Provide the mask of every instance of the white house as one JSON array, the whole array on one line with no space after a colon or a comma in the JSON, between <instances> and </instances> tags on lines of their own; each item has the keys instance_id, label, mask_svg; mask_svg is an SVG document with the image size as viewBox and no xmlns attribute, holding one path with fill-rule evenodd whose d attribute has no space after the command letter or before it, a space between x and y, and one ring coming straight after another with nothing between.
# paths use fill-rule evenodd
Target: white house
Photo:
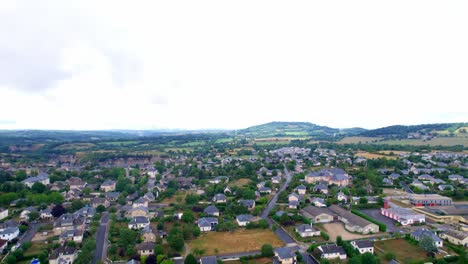
<instances>
[{"instance_id":1,"label":"white house","mask_svg":"<svg viewBox=\"0 0 468 264\"><path fill-rule=\"evenodd\" d=\"M150 221L145 217L141 216L136 216L138 217L135 217L129 222L128 227L130 229L141 229L146 227L150 225Z\"/></svg>"},{"instance_id":2,"label":"white house","mask_svg":"<svg viewBox=\"0 0 468 264\"><path fill-rule=\"evenodd\" d=\"M17 227L8 227L10 228L0 229L0 239L7 240L9 241L18 237L19 233L19 228Z\"/></svg>"},{"instance_id":3,"label":"white house","mask_svg":"<svg viewBox=\"0 0 468 264\"><path fill-rule=\"evenodd\" d=\"M372 242L368 240L354 240L356 241L352 241L351 244L354 248L358 250L360 254L369 253L373 254L374 252L374 248Z\"/></svg>"},{"instance_id":4,"label":"white house","mask_svg":"<svg viewBox=\"0 0 468 264\"><path fill-rule=\"evenodd\" d=\"M236 220L239 226L245 226L251 222L254 217L252 215L246 214L241 214L243 215L238 215L236 218Z\"/></svg>"},{"instance_id":5,"label":"white house","mask_svg":"<svg viewBox=\"0 0 468 264\"><path fill-rule=\"evenodd\" d=\"M335 244L331 244L327 245L324 245L317 247L317 249L320 254L321 258L328 259L335 259L337 258L342 259L346 259L347 257L345 250L340 246L338 246Z\"/></svg>"},{"instance_id":6,"label":"white house","mask_svg":"<svg viewBox=\"0 0 468 264\"><path fill-rule=\"evenodd\" d=\"M205 218L200 218L198 221L198 226L201 232L206 232L214 230L216 224L217 226L218 222L218 219L213 217L203 217Z\"/></svg>"}]
</instances>

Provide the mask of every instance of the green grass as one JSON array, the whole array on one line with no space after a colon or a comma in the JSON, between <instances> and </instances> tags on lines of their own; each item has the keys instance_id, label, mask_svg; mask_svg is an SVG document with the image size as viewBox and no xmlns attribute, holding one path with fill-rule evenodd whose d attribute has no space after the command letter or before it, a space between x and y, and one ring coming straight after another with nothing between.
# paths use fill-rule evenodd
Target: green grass
<instances>
[{"instance_id":1,"label":"green grass","mask_svg":"<svg viewBox=\"0 0 468 264\"><path fill-rule=\"evenodd\" d=\"M405 145L420 146L424 145L435 146L449 146L462 145L466 147L468 147L468 138L466 135L465 137L461 136L456 136L458 137L440 137L425 141L418 139L413 139L391 140L386 140L377 142L377 144L401 145Z\"/></svg>"},{"instance_id":2,"label":"green grass","mask_svg":"<svg viewBox=\"0 0 468 264\"><path fill-rule=\"evenodd\" d=\"M111 145L115 146L126 145L138 144L140 142L138 141L133 141L129 140L131 141L113 141L105 142L101 142L101 144Z\"/></svg>"},{"instance_id":3,"label":"green grass","mask_svg":"<svg viewBox=\"0 0 468 264\"><path fill-rule=\"evenodd\" d=\"M426 253L422 249L415 245L410 244L409 242L403 239L392 239L390 240L378 241L374 243L376 253L384 262L384 258L385 253L392 252L396 255L397 260L401 263L409 263L416 260L422 260L426 257Z\"/></svg>"}]
</instances>

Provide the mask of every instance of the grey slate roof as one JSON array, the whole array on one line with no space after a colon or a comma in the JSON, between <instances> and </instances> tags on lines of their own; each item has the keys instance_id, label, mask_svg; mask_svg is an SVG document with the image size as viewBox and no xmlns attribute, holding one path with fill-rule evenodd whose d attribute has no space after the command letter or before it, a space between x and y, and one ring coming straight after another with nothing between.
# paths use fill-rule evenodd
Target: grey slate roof
<instances>
[{"instance_id":1,"label":"grey slate roof","mask_svg":"<svg viewBox=\"0 0 468 264\"><path fill-rule=\"evenodd\" d=\"M293 258L295 257L295 253L289 248L285 247L283 247L275 249L275 251L281 259L288 259Z\"/></svg>"},{"instance_id":2,"label":"grey slate roof","mask_svg":"<svg viewBox=\"0 0 468 264\"><path fill-rule=\"evenodd\" d=\"M200 264L217 264L217 260L216 256L208 256L206 257L202 257L200 260Z\"/></svg>"},{"instance_id":3,"label":"grey slate roof","mask_svg":"<svg viewBox=\"0 0 468 264\"><path fill-rule=\"evenodd\" d=\"M323 245L318 248L321 252L328 254L335 253L346 254L345 250L340 246L338 246L335 244L330 244L328 245Z\"/></svg>"},{"instance_id":4,"label":"grey slate roof","mask_svg":"<svg viewBox=\"0 0 468 264\"><path fill-rule=\"evenodd\" d=\"M208 206L208 207L204 209L204 213L211 215L214 215L215 213L219 213L219 209L215 206L212 205Z\"/></svg>"},{"instance_id":5,"label":"grey slate roof","mask_svg":"<svg viewBox=\"0 0 468 264\"><path fill-rule=\"evenodd\" d=\"M355 241L355 243L356 244L358 248L369 248L373 247L373 245L371 241L367 240L359 240Z\"/></svg>"}]
</instances>

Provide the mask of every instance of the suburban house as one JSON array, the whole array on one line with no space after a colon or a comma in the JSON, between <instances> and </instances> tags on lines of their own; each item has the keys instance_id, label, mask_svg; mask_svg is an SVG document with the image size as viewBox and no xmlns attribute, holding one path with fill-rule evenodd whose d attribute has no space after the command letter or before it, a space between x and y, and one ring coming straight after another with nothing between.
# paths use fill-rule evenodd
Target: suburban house
<instances>
[{"instance_id":1,"label":"suburban house","mask_svg":"<svg viewBox=\"0 0 468 264\"><path fill-rule=\"evenodd\" d=\"M148 192L142 197L144 198L150 202L155 201L155 199L158 197L155 197L155 196L152 192Z\"/></svg>"},{"instance_id":2,"label":"suburban house","mask_svg":"<svg viewBox=\"0 0 468 264\"><path fill-rule=\"evenodd\" d=\"M447 229L439 235L441 239L446 239L451 243L457 245L462 245L466 247L468 247L468 234L467 232L450 229Z\"/></svg>"},{"instance_id":3,"label":"suburban house","mask_svg":"<svg viewBox=\"0 0 468 264\"><path fill-rule=\"evenodd\" d=\"M67 230L63 232L62 233L59 237L59 243L63 244L64 243L68 241L73 241L77 243L81 243L83 239L83 232L84 231L75 229L73 230Z\"/></svg>"},{"instance_id":4,"label":"suburban house","mask_svg":"<svg viewBox=\"0 0 468 264\"><path fill-rule=\"evenodd\" d=\"M86 184L86 182L83 182L80 178L76 177L70 177L72 178L68 179L68 182L70 189L81 189L85 188Z\"/></svg>"},{"instance_id":5,"label":"suburban house","mask_svg":"<svg viewBox=\"0 0 468 264\"><path fill-rule=\"evenodd\" d=\"M116 186L116 182L112 180L107 180L101 184L100 189L105 192L111 192L115 191Z\"/></svg>"},{"instance_id":6,"label":"suburban house","mask_svg":"<svg viewBox=\"0 0 468 264\"><path fill-rule=\"evenodd\" d=\"M128 223L128 228L131 229L141 229L146 227L150 225L150 221L145 217L139 216L135 217Z\"/></svg>"},{"instance_id":7,"label":"suburban house","mask_svg":"<svg viewBox=\"0 0 468 264\"><path fill-rule=\"evenodd\" d=\"M154 254L154 249L156 244L153 242L144 242L137 245L136 248L138 252L138 254L143 255L141 256L146 256Z\"/></svg>"},{"instance_id":8,"label":"suburban house","mask_svg":"<svg viewBox=\"0 0 468 264\"><path fill-rule=\"evenodd\" d=\"M295 201L299 202L301 198L298 194L294 193L292 193L288 195L288 200L289 202L294 201Z\"/></svg>"},{"instance_id":9,"label":"suburban house","mask_svg":"<svg viewBox=\"0 0 468 264\"><path fill-rule=\"evenodd\" d=\"M28 207L22 210L22 212L20 214L20 219L29 220L29 214L32 212L37 212L37 209L35 207L29 206L31 207Z\"/></svg>"},{"instance_id":10,"label":"suburban house","mask_svg":"<svg viewBox=\"0 0 468 264\"><path fill-rule=\"evenodd\" d=\"M251 222L254 218L255 217L249 214L241 214L236 217L236 220L239 226L245 226Z\"/></svg>"},{"instance_id":11,"label":"suburban house","mask_svg":"<svg viewBox=\"0 0 468 264\"><path fill-rule=\"evenodd\" d=\"M319 236L320 234L320 230L315 229L311 226L313 225L304 224L300 224L302 225L296 226L295 230L300 236L304 238L306 237Z\"/></svg>"},{"instance_id":12,"label":"suburban house","mask_svg":"<svg viewBox=\"0 0 468 264\"><path fill-rule=\"evenodd\" d=\"M104 198L97 197L92 200L92 205L95 209L96 208L100 205L102 205L106 208L108 208L110 206L110 202L105 198Z\"/></svg>"},{"instance_id":13,"label":"suburban house","mask_svg":"<svg viewBox=\"0 0 468 264\"><path fill-rule=\"evenodd\" d=\"M156 235L151 226L147 226L141 230L141 233L143 238L143 242L156 242Z\"/></svg>"},{"instance_id":14,"label":"suburban house","mask_svg":"<svg viewBox=\"0 0 468 264\"><path fill-rule=\"evenodd\" d=\"M327 208L323 208L311 206L308 206L301 210L301 214L311 220L312 223L327 223L332 222L337 218L336 214L332 212Z\"/></svg>"},{"instance_id":15,"label":"suburban house","mask_svg":"<svg viewBox=\"0 0 468 264\"><path fill-rule=\"evenodd\" d=\"M296 263L296 254L290 248L286 247L282 247L280 248L276 248L274 251L274 255L276 259L276 263L287 264L292 264Z\"/></svg>"},{"instance_id":16,"label":"suburban house","mask_svg":"<svg viewBox=\"0 0 468 264\"><path fill-rule=\"evenodd\" d=\"M46 208L46 209L40 211L40 216L39 214L40 219L46 220L49 219L53 219L53 215L51 214L51 210L50 208Z\"/></svg>"},{"instance_id":17,"label":"suburban house","mask_svg":"<svg viewBox=\"0 0 468 264\"><path fill-rule=\"evenodd\" d=\"M215 264L219 263L217 261L217 257L215 256L205 256L207 257L202 257L200 260L200 264Z\"/></svg>"},{"instance_id":18,"label":"suburban house","mask_svg":"<svg viewBox=\"0 0 468 264\"><path fill-rule=\"evenodd\" d=\"M211 205L207 207L206 207L203 212L208 215L213 216L219 216L219 209L215 206Z\"/></svg>"},{"instance_id":19,"label":"suburban house","mask_svg":"<svg viewBox=\"0 0 468 264\"><path fill-rule=\"evenodd\" d=\"M337 193L337 197L336 195L338 201L344 201L346 203L348 202L348 198L344 193L340 191L340 192Z\"/></svg>"},{"instance_id":20,"label":"suburban house","mask_svg":"<svg viewBox=\"0 0 468 264\"><path fill-rule=\"evenodd\" d=\"M5 219L7 217L8 217L9 212L8 209L6 209L0 208L0 220Z\"/></svg>"},{"instance_id":21,"label":"suburban house","mask_svg":"<svg viewBox=\"0 0 468 264\"><path fill-rule=\"evenodd\" d=\"M48 184L49 186L50 182L49 175L46 173L40 173L36 176L30 177L22 181L23 184L30 188L35 184L33 183L41 183L47 186Z\"/></svg>"},{"instance_id":22,"label":"suburban house","mask_svg":"<svg viewBox=\"0 0 468 264\"><path fill-rule=\"evenodd\" d=\"M424 228L420 228L410 234L411 237L417 241L426 236L426 237L430 237L433 240L436 247L442 247L443 245L443 240L440 238L433 232L429 230Z\"/></svg>"},{"instance_id":23,"label":"suburban house","mask_svg":"<svg viewBox=\"0 0 468 264\"><path fill-rule=\"evenodd\" d=\"M247 209L251 210L255 208L255 200L241 200L239 201L243 206L247 207Z\"/></svg>"},{"instance_id":24,"label":"suburban house","mask_svg":"<svg viewBox=\"0 0 468 264\"><path fill-rule=\"evenodd\" d=\"M144 199L146 198L141 197L139 198L133 202L132 207L136 208L137 207L148 207L148 200Z\"/></svg>"},{"instance_id":25,"label":"suburban house","mask_svg":"<svg viewBox=\"0 0 468 264\"><path fill-rule=\"evenodd\" d=\"M347 257L345 250L340 246L338 246L335 244L330 244L326 245L322 245L316 248L316 252L320 255L320 258L327 259L335 259L337 258L342 259L346 259Z\"/></svg>"},{"instance_id":26,"label":"suburban house","mask_svg":"<svg viewBox=\"0 0 468 264\"><path fill-rule=\"evenodd\" d=\"M356 241L352 241L351 244L355 249L359 251L360 254L369 253L373 254L374 252L374 248L372 242L368 240L354 240Z\"/></svg>"},{"instance_id":27,"label":"suburban house","mask_svg":"<svg viewBox=\"0 0 468 264\"><path fill-rule=\"evenodd\" d=\"M0 229L0 239L9 241L15 239L19 234L19 228L17 227L7 227L9 228Z\"/></svg>"},{"instance_id":28,"label":"suburban house","mask_svg":"<svg viewBox=\"0 0 468 264\"><path fill-rule=\"evenodd\" d=\"M73 247L63 247L63 246L54 250L49 257L49 264L55 264L72 263L74 262L78 255L78 250Z\"/></svg>"},{"instance_id":29,"label":"suburban house","mask_svg":"<svg viewBox=\"0 0 468 264\"><path fill-rule=\"evenodd\" d=\"M331 205L328 209L338 215L338 220L344 223L347 230L351 232L355 232L364 234L375 233L379 232L379 227L375 224L348 211L336 205Z\"/></svg>"},{"instance_id":30,"label":"suburban house","mask_svg":"<svg viewBox=\"0 0 468 264\"><path fill-rule=\"evenodd\" d=\"M328 194L328 185L325 183L319 183L319 184L313 187L312 190L315 192L319 192L324 194Z\"/></svg>"},{"instance_id":31,"label":"suburban house","mask_svg":"<svg viewBox=\"0 0 468 264\"><path fill-rule=\"evenodd\" d=\"M105 195L105 197L108 201L113 202L117 201L120 195L120 192L107 192Z\"/></svg>"},{"instance_id":32,"label":"suburban house","mask_svg":"<svg viewBox=\"0 0 468 264\"><path fill-rule=\"evenodd\" d=\"M275 176L271 178L272 183L275 184L279 184L281 181L281 177L279 176Z\"/></svg>"},{"instance_id":33,"label":"suburban house","mask_svg":"<svg viewBox=\"0 0 468 264\"><path fill-rule=\"evenodd\" d=\"M200 231L205 232L209 231L213 231L215 227L218 223L218 219L213 217L203 217L205 218L200 218L198 221L198 226L200 230Z\"/></svg>"},{"instance_id":34,"label":"suburban house","mask_svg":"<svg viewBox=\"0 0 468 264\"><path fill-rule=\"evenodd\" d=\"M260 187L258 191L262 194L271 194L272 191L271 188L267 187Z\"/></svg>"},{"instance_id":35,"label":"suburban house","mask_svg":"<svg viewBox=\"0 0 468 264\"><path fill-rule=\"evenodd\" d=\"M79 230L83 230L84 225L85 221L85 216L78 214L74 213L76 214L64 214L57 219L55 220L54 225L53 231L55 235L60 235L64 232L66 231L78 229Z\"/></svg>"},{"instance_id":36,"label":"suburban house","mask_svg":"<svg viewBox=\"0 0 468 264\"><path fill-rule=\"evenodd\" d=\"M305 186L301 184L302 185L297 186L296 189L297 193L300 195L305 195L307 190L306 186Z\"/></svg>"},{"instance_id":37,"label":"suburban house","mask_svg":"<svg viewBox=\"0 0 468 264\"><path fill-rule=\"evenodd\" d=\"M293 200L291 201L289 201L288 204L288 208L291 209L297 209L297 208L299 205L300 204L299 201Z\"/></svg>"},{"instance_id":38,"label":"suburban house","mask_svg":"<svg viewBox=\"0 0 468 264\"><path fill-rule=\"evenodd\" d=\"M216 194L213 198L213 202L218 203L226 203L227 199L225 195L220 193Z\"/></svg>"},{"instance_id":39,"label":"suburban house","mask_svg":"<svg viewBox=\"0 0 468 264\"><path fill-rule=\"evenodd\" d=\"M325 199L316 197L313 198L311 203L315 206L320 207L326 207L326 204Z\"/></svg>"}]
</instances>

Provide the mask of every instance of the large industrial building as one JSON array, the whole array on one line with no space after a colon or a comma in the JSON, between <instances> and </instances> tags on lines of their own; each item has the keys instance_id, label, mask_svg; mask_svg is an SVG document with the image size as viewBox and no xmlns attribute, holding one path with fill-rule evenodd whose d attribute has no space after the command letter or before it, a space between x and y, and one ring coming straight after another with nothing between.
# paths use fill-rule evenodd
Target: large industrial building
<instances>
[{"instance_id":1,"label":"large industrial building","mask_svg":"<svg viewBox=\"0 0 468 264\"><path fill-rule=\"evenodd\" d=\"M442 196L438 194L412 194L409 196L409 200L412 205L419 206L447 206L452 205L452 199L448 197Z\"/></svg>"},{"instance_id":2,"label":"large industrial building","mask_svg":"<svg viewBox=\"0 0 468 264\"><path fill-rule=\"evenodd\" d=\"M425 221L425 215L421 213L418 213L410 209L406 208L399 207L394 205L391 206L387 198L384 203L384 208L381 208L381 214L397 221L403 226L412 224L417 223L424 223Z\"/></svg>"}]
</instances>

